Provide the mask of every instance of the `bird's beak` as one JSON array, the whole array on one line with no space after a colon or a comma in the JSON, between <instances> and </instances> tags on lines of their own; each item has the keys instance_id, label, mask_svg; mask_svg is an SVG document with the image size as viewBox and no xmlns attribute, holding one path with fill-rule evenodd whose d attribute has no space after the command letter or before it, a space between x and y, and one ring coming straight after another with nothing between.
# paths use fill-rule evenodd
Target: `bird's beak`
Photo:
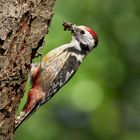
<instances>
[{"instance_id":1,"label":"bird's beak","mask_svg":"<svg viewBox=\"0 0 140 140\"><path fill-rule=\"evenodd\" d=\"M70 31L75 34L76 33L80 30L79 29L77 25L75 24L74 24L64 21L63 24L65 32L66 30Z\"/></svg>"},{"instance_id":2,"label":"bird's beak","mask_svg":"<svg viewBox=\"0 0 140 140\"><path fill-rule=\"evenodd\" d=\"M74 23L71 27L71 32L75 34L78 32L79 32L79 30L78 25L77 27Z\"/></svg>"}]
</instances>

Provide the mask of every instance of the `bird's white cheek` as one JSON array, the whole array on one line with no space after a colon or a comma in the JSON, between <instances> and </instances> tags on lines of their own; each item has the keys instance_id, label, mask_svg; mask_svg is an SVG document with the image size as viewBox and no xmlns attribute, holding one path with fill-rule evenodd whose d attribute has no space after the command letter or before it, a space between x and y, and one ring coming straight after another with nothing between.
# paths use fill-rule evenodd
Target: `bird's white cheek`
<instances>
[{"instance_id":1,"label":"bird's white cheek","mask_svg":"<svg viewBox=\"0 0 140 140\"><path fill-rule=\"evenodd\" d=\"M90 47L92 47L92 49L94 45L95 47L95 42L92 38L92 40L90 40Z\"/></svg>"}]
</instances>

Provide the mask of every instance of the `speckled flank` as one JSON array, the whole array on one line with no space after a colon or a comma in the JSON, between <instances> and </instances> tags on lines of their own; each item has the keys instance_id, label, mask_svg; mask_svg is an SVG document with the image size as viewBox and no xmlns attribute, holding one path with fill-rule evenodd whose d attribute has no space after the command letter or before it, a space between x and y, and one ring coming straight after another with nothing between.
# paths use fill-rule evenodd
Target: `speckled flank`
<instances>
[{"instance_id":1,"label":"speckled flank","mask_svg":"<svg viewBox=\"0 0 140 140\"><path fill-rule=\"evenodd\" d=\"M67 82L68 82L73 75L77 70L80 64L80 63L76 58L75 56L70 55L61 69L58 73L54 80L53 79L52 85L49 92L48 91L48 95L47 98L51 98L56 92L57 91L59 90L61 86L62 86Z\"/></svg>"}]
</instances>

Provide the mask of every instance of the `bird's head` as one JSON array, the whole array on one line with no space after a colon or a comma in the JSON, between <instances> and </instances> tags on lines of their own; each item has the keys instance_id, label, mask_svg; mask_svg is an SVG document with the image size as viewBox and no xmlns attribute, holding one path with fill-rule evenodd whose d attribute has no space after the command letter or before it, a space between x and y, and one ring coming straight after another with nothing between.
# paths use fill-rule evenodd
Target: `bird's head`
<instances>
[{"instance_id":1,"label":"bird's head","mask_svg":"<svg viewBox=\"0 0 140 140\"><path fill-rule=\"evenodd\" d=\"M77 25L65 22L63 23L65 24L63 24L65 28L63 29L68 30L70 30L71 31L73 36L73 40L77 40L79 43L82 50L86 52L90 52L92 49L96 47L98 43L98 39L97 35L93 30L88 27L84 26L77 26Z\"/></svg>"}]
</instances>

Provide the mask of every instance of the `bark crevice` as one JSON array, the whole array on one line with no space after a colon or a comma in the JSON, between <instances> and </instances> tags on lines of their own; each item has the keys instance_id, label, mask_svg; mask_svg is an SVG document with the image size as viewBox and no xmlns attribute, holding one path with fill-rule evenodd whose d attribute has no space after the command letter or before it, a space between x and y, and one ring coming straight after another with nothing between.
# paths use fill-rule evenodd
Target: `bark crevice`
<instances>
[{"instance_id":1,"label":"bark crevice","mask_svg":"<svg viewBox=\"0 0 140 140\"><path fill-rule=\"evenodd\" d=\"M20 1L18 0L1 0L0 9L0 140L13 140L13 132L15 116L20 101L24 93L25 86L25 82L27 81L29 70L30 72L30 65L34 57L36 52L42 45L44 37L47 32L50 25L53 14L53 9L55 0L35 0L37 1L29 0Z\"/></svg>"}]
</instances>

